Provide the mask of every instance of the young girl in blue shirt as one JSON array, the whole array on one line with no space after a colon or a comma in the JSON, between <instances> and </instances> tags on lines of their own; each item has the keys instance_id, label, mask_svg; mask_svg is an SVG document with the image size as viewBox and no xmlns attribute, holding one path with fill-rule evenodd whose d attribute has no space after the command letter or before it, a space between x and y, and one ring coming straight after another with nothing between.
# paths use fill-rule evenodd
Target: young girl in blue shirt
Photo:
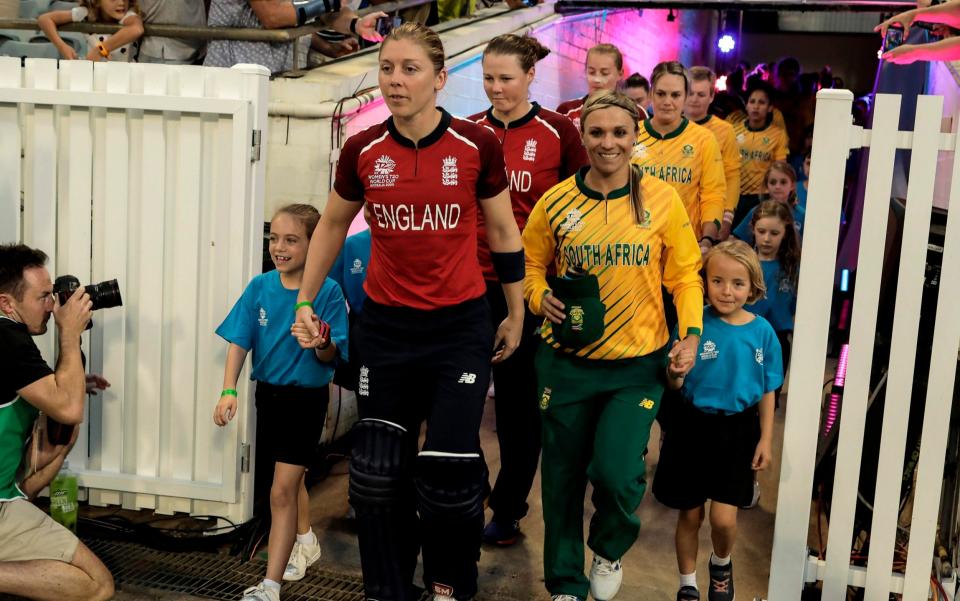
<instances>
[{"instance_id":1,"label":"young girl in blue shirt","mask_svg":"<svg viewBox=\"0 0 960 601\"><path fill-rule=\"evenodd\" d=\"M791 340L796 309L798 276L801 252L799 236L795 227L793 212L780 202L767 201L760 204L756 209L750 223L766 286L766 295L751 306L750 311L766 319L777 334L783 353L783 366L786 373L790 361L792 344ZM779 402L779 389L776 396Z\"/></svg>"},{"instance_id":2,"label":"young girl in blue shirt","mask_svg":"<svg viewBox=\"0 0 960 601\"><path fill-rule=\"evenodd\" d=\"M320 558L321 548L310 526L309 499L303 478L322 433L329 398L328 385L332 379L336 359L347 359L347 315L344 297L337 282L327 279L312 306L318 318L323 339L316 349L302 350L294 336L295 307L304 269L310 237L321 215L311 205L293 204L280 208L270 223L269 253L276 269L254 277L216 333L229 342L222 392L213 417L218 426L226 426L237 413L237 381L248 351L252 351L252 379L257 381L256 398L258 428L257 453L267 453L274 467L270 496L271 518L266 579L260 584L244 591L243 601L279 601L280 580L294 581L302 579L307 568Z\"/></svg>"},{"instance_id":3,"label":"young girl in blue shirt","mask_svg":"<svg viewBox=\"0 0 960 601\"><path fill-rule=\"evenodd\" d=\"M734 588L731 555L736 537L738 508L750 502L753 493L754 472L768 468L772 457L774 391L783 380L780 347L772 327L766 320L746 310L743 306L763 297L765 290L761 268L756 254L744 241L730 240L715 246L704 258L705 289L709 305L704 311L701 341L695 356L688 351L674 353L667 368L667 385L682 392L676 414L665 433L653 487L654 496L666 506L679 510L675 541L680 578L677 601L699 601L700 595L696 580L696 565L700 527L705 517L706 500L711 500L709 511L713 549L710 561L709 601L734 601ZM692 364L696 364L685 377L681 375Z\"/></svg>"}]
</instances>

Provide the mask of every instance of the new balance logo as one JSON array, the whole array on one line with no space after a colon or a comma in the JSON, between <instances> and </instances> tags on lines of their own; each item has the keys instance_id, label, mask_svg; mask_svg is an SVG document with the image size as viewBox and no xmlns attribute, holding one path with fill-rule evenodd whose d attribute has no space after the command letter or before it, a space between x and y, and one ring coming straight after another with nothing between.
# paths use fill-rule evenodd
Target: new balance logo
<instances>
[{"instance_id":1,"label":"new balance logo","mask_svg":"<svg viewBox=\"0 0 960 601\"><path fill-rule=\"evenodd\" d=\"M459 378L458 383L463 384L472 384L476 383L477 378L476 374L464 372Z\"/></svg>"}]
</instances>

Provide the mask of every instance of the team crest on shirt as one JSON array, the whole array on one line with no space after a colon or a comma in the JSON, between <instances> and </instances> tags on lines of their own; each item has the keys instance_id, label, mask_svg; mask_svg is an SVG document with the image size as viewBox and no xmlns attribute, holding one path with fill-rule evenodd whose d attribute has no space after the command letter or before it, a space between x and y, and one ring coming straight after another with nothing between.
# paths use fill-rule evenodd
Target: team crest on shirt
<instances>
[{"instance_id":1,"label":"team crest on shirt","mask_svg":"<svg viewBox=\"0 0 960 601\"><path fill-rule=\"evenodd\" d=\"M655 406L655 401L648 398L644 398L639 404L643 409L652 410Z\"/></svg>"},{"instance_id":2,"label":"team crest on shirt","mask_svg":"<svg viewBox=\"0 0 960 601\"><path fill-rule=\"evenodd\" d=\"M633 156L637 158L644 158L647 154L647 147L642 143L636 143L633 150Z\"/></svg>"},{"instance_id":3,"label":"team crest on shirt","mask_svg":"<svg viewBox=\"0 0 960 601\"><path fill-rule=\"evenodd\" d=\"M652 224L651 214L649 210L644 209L644 214L643 221L637 226L644 229L649 229Z\"/></svg>"},{"instance_id":4,"label":"team crest on shirt","mask_svg":"<svg viewBox=\"0 0 960 601\"><path fill-rule=\"evenodd\" d=\"M545 387L542 394L540 402L540 406L541 410L545 410L548 408L550 399L552 393L552 389L548 387Z\"/></svg>"},{"instance_id":5,"label":"team crest on shirt","mask_svg":"<svg viewBox=\"0 0 960 601\"><path fill-rule=\"evenodd\" d=\"M266 313L265 309L261 307L259 310L258 324L262 327L267 327L268 323L267 313Z\"/></svg>"},{"instance_id":6,"label":"team crest on shirt","mask_svg":"<svg viewBox=\"0 0 960 601\"><path fill-rule=\"evenodd\" d=\"M695 153L693 145L687 144L682 147L681 151L683 156L687 158L693 157Z\"/></svg>"},{"instance_id":7,"label":"team crest on shirt","mask_svg":"<svg viewBox=\"0 0 960 601\"><path fill-rule=\"evenodd\" d=\"M745 134L741 133L739 133L736 137L736 139L737 143L741 145L744 144L746 138Z\"/></svg>"},{"instance_id":8,"label":"team crest on shirt","mask_svg":"<svg viewBox=\"0 0 960 601\"><path fill-rule=\"evenodd\" d=\"M458 186L458 176L457 157L449 156L443 159L442 170L442 185L447 186Z\"/></svg>"},{"instance_id":9,"label":"team crest on shirt","mask_svg":"<svg viewBox=\"0 0 960 601\"><path fill-rule=\"evenodd\" d=\"M355 258L352 264L351 271L350 269L351 274L356 275L363 273L363 263L359 258Z\"/></svg>"},{"instance_id":10,"label":"team crest on shirt","mask_svg":"<svg viewBox=\"0 0 960 601\"><path fill-rule=\"evenodd\" d=\"M383 155L374 161L374 173L368 176L369 186L372 188L378 188L393 187L399 176L395 173L397 164L392 158L387 155Z\"/></svg>"},{"instance_id":11,"label":"team crest on shirt","mask_svg":"<svg viewBox=\"0 0 960 601\"><path fill-rule=\"evenodd\" d=\"M708 360L715 359L719 356L719 352L715 343L711 340L707 340L707 341L703 343L703 350L700 354L700 360Z\"/></svg>"},{"instance_id":12,"label":"team crest on shirt","mask_svg":"<svg viewBox=\"0 0 960 601\"><path fill-rule=\"evenodd\" d=\"M763 365L764 357L764 353L762 348L756 348L755 351L755 358L756 362L760 365Z\"/></svg>"},{"instance_id":13,"label":"team crest on shirt","mask_svg":"<svg viewBox=\"0 0 960 601\"><path fill-rule=\"evenodd\" d=\"M582 230L584 226L582 219L583 215L581 211L575 208L569 211L560 226L561 231L565 233L578 232Z\"/></svg>"},{"instance_id":14,"label":"team crest on shirt","mask_svg":"<svg viewBox=\"0 0 960 601\"><path fill-rule=\"evenodd\" d=\"M763 137L762 140L762 144L767 145L770 143L770 139L767 137Z\"/></svg>"},{"instance_id":15,"label":"team crest on shirt","mask_svg":"<svg viewBox=\"0 0 960 601\"><path fill-rule=\"evenodd\" d=\"M524 149L522 158L524 161L533 162L536 160L537 147L537 141L531 138L527 140Z\"/></svg>"}]
</instances>

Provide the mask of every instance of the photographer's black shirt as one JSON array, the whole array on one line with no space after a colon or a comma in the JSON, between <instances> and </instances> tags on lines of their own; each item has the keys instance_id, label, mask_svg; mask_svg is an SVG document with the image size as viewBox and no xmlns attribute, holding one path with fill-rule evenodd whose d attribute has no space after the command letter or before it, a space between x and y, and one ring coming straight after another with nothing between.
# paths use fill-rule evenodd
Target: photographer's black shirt
<instances>
[{"instance_id":1,"label":"photographer's black shirt","mask_svg":"<svg viewBox=\"0 0 960 601\"><path fill-rule=\"evenodd\" d=\"M18 396L17 391L53 373L42 357L25 325L0 316L0 502L25 497L16 484L16 474L22 458L24 444L40 411Z\"/></svg>"}]
</instances>

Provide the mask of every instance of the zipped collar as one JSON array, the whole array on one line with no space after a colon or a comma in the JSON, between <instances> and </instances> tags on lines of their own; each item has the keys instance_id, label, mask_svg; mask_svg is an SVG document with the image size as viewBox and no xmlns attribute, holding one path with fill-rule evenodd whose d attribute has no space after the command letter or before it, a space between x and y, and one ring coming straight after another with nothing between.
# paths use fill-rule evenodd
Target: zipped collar
<instances>
[{"instance_id":1,"label":"zipped collar","mask_svg":"<svg viewBox=\"0 0 960 601\"><path fill-rule=\"evenodd\" d=\"M744 120L744 124L747 130L753 132L758 132L763 131L770 127L773 121L773 112L771 111L768 115L765 123L762 127L754 129L750 126L749 121L749 116Z\"/></svg>"},{"instance_id":2,"label":"zipped collar","mask_svg":"<svg viewBox=\"0 0 960 601\"><path fill-rule=\"evenodd\" d=\"M657 131L654 128L652 124L652 117L644 121L644 126L650 136L656 139L665 140L675 138L682 134L690 122L686 117L682 117L679 126L672 131L662 135Z\"/></svg>"},{"instance_id":3,"label":"zipped collar","mask_svg":"<svg viewBox=\"0 0 960 601\"><path fill-rule=\"evenodd\" d=\"M620 198L629 194L630 190L629 182L623 187L613 190L606 196L599 192L587 186L585 182L585 177L590 169L589 165L580 168L575 175L575 180L579 190L586 197L597 200L610 200Z\"/></svg>"},{"instance_id":4,"label":"zipped collar","mask_svg":"<svg viewBox=\"0 0 960 601\"><path fill-rule=\"evenodd\" d=\"M492 126L501 129L517 129L531 122L539 113L541 109L540 105L536 102L531 102L531 109L525 115L506 124L494 116L492 105L486 113L486 117Z\"/></svg>"},{"instance_id":5,"label":"zipped collar","mask_svg":"<svg viewBox=\"0 0 960 601\"><path fill-rule=\"evenodd\" d=\"M452 116L441 107L437 107L441 114L440 122L432 132L417 142L415 142L404 136L397 130L392 115L387 121L387 128L392 138L399 144L406 147L416 149L422 149L440 140L452 122Z\"/></svg>"}]
</instances>

